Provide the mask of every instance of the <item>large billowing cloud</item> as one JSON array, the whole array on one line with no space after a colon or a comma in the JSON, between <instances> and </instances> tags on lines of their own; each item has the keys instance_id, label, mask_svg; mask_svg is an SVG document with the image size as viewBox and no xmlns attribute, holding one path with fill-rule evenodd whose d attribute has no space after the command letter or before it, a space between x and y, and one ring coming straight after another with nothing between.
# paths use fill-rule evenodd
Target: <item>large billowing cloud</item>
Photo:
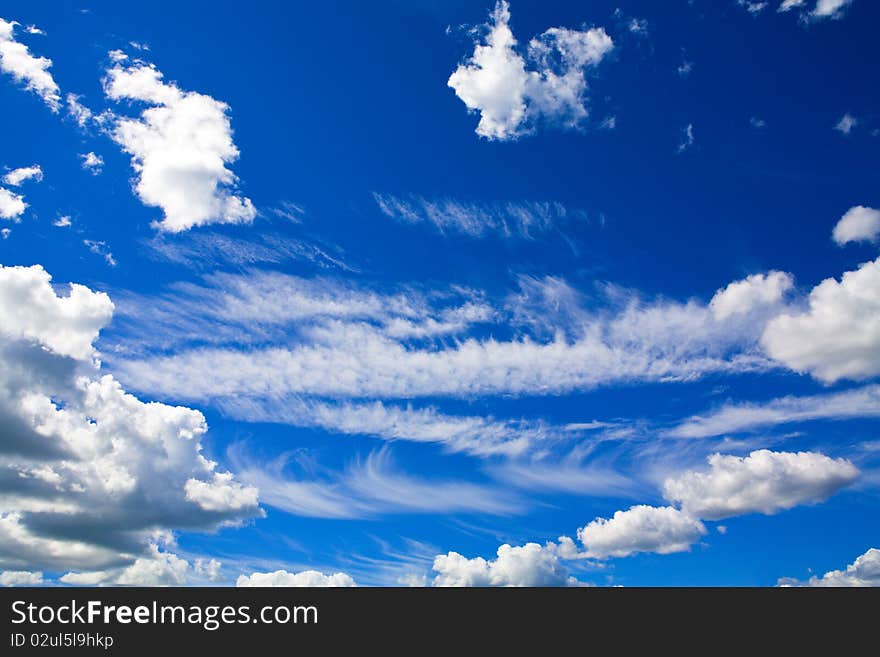
<instances>
[{"instance_id":1,"label":"large billowing cloud","mask_svg":"<svg viewBox=\"0 0 880 657\"><path fill-rule=\"evenodd\" d=\"M314 570L308 570L294 573L283 570L278 570L273 572L255 572L248 576L243 575L239 576L236 582L236 587L353 587L357 585L352 577L345 573L339 572L328 575Z\"/></svg>"},{"instance_id":2,"label":"large billowing cloud","mask_svg":"<svg viewBox=\"0 0 880 657\"><path fill-rule=\"evenodd\" d=\"M805 582L790 578L781 578L778 583L781 586L837 587L880 587L880 549L871 548L857 558L843 570L834 570L827 572L822 577L814 576Z\"/></svg>"},{"instance_id":3,"label":"large billowing cloud","mask_svg":"<svg viewBox=\"0 0 880 657\"><path fill-rule=\"evenodd\" d=\"M110 135L132 158L132 165L137 175L136 192L145 205L161 208L165 217L153 225L164 231L179 232L201 225L219 223L250 223L257 214L252 202L234 191L237 178L227 166L238 158L239 152L233 141L227 105L207 95L180 89L176 84L165 82L162 73L153 66L139 61L130 62L124 55L116 54L116 63L107 72L104 84L106 97L118 101L128 100L149 105L137 118L115 117Z\"/></svg>"},{"instance_id":4,"label":"large billowing cloud","mask_svg":"<svg viewBox=\"0 0 880 657\"><path fill-rule=\"evenodd\" d=\"M24 84L26 88L40 97L49 107L54 112L58 112L60 105L60 89L48 69L52 66L52 61L44 57L36 57L31 54L27 46L17 41L14 32L18 23L14 21L7 22L0 17L0 70L11 75L18 82Z\"/></svg>"},{"instance_id":5,"label":"large billowing cloud","mask_svg":"<svg viewBox=\"0 0 880 657\"><path fill-rule=\"evenodd\" d=\"M477 44L471 57L454 71L447 83L471 111L480 112L480 120L476 130L477 134L488 139L509 140L531 132L542 121L567 127L576 127L587 117L585 68L598 64L613 47L612 40L601 27L582 31L559 28L550 28L529 42L526 55L521 54L509 25L510 11L508 1L500 0L491 15L489 23L484 27L485 41Z\"/></svg>"},{"instance_id":6,"label":"large billowing cloud","mask_svg":"<svg viewBox=\"0 0 880 657\"><path fill-rule=\"evenodd\" d=\"M707 531L702 523L697 519L672 507L656 507L644 505L636 505L625 511L618 511L609 519L599 517L577 531L578 537L585 546L588 556L599 559L611 557L624 557L641 552L650 552L664 554L687 551Z\"/></svg>"},{"instance_id":7,"label":"large billowing cloud","mask_svg":"<svg viewBox=\"0 0 880 657\"><path fill-rule=\"evenodd\" d=\"M709 472L691 471L666 480L663 487L665 499L679 503L684 511L696 517L713 520L751 513L771 514L802 504L822 501L859 477L859 470L850 462L844 459L833 459L820 453L808 452L789 453L758 450L745 457L715 454L708 458Z\"/></svg>"},{"instance_id":8,"label":"large billowing cloud","mask_svg":"<svg viewBox=\"0 0 880 657\"><path fill-rule=\"evenodd\" d=\"M761 339L762 344L769 355L797 371L808 372L820 380L829 383L842 379L865 379L880 374L880 259L862 264L858 269L844 273L840 281L830 278L823 281L810 292L808 309L800 313L785 313L768 322Z\"/></svg>"},{"instance_id":9,"label":"large billowing cloud","mask_svg":"<svg viewBox=\"0 0 880 657\"><path fill-rule=\"evenodd\" d=\"M211 530L259 515L256 489L241 484L200 453L207 428L204 417L196 410L143 401L125 392L113 376L100 374L99 355L92 344L112 316L113 305L107 295L73 284L65 297L57 295L49 275L39 266L27 267L0 267L0 313L4 318L0 332L0 448L0 568L21 569L107 571L136 565L138 559L157 555L158 545L173 543L169 529Z\"/></svg>"}]
</instances>

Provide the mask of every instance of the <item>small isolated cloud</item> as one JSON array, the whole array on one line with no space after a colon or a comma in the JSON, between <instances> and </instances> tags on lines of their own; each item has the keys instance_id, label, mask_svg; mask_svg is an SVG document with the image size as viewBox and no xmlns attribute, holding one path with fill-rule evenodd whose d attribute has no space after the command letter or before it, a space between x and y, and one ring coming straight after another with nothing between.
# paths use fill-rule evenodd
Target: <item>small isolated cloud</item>
<instances>
[{"instance_id":1,"label":"small isolated cloud","mask_svg":"<svg viewBox=\"0 0 880 657\"><path fill-rule=\"evenodd\" d=\"M3 178L3 182L12 186L20 186L23 182L31 180L38 182L43 179L43 171L39 165L33 165L31 166L18 168L8 172Z\"/></svg>"},{"instance_id":2,"label":"small isolated cloud","mask_svg":"<svg viewBox=\"0 0 880 657\"><path fill-rule=\"evenodd\" d=\"M52 66L52 60L44 57L36 57L31 54L27 46L15 40L14 31L18 23L14 21L8 22L0 17L0 70L11 75L19 83L24 84L25 88L39 96L49 107L54 112L58 112L60 105L60 90L48 69Z\"/></svg>"},{"instance_id":3,"label":"small isolated cloud","mask_svg":"<svg viewBox=\"0 0 880 657\"><path fill-rule=\"evenodd\" d=\"M765 120L758 117L753 116L748 120L751 126L757 129L761 129L765 128L767 124Z\"/></svg>"},{"instance_id":4,"label":"small isolated cloud","mask_svg":"<svg viewBox=\"0 0 880 657\"><path fill-rule=\"evenodd\" d=\"M688 60L684 60L677 68L677 72L680 77L688 77L691 73L693 69L694 63Z\"/></svg>"},{"instance_id":5,"label":"small isolated cloud","mask_svg":"<svg viewBox=\"0 0 880 657\"><path fill-rule=\"evenodd\" d=\"M683 511L693 516L709 520L717 520L750 513L772 514L801 504L820 502L856 480L860 473L852 463L844 459L833 459L819 453L811 452L788 453L757 450L745 457L715 454L708 457L709 471L690 471L666 480L663 485L663 494L666 499L680 504Z\"/></svg>"},{"instance_id":6,"label":"small isolated cloud","mask_svg":"<svg viewBox=\"0 0 880 657\"><path fill-rule=\"evenodd\" d=\"M22 196L0 186L0 218L16 222L20 221L20 217L28 206L24 201Z\"/></svg>"},{"instance_id":7,"label":"small isolated cloud","mask_svg":"<svg viewBox=\"0 0 880 657\"><path fill-rule=\"evenodd\" d=\"M73 224L71 218L68 214L63 216L60 216L57 220L53 222L53 226L58 227L69 227Z\"/></svg>"},{"instance_id":8,"label":"small isolated cloud","mask_svg":"<svg viewBox=\"0 0 880 657\"><path fill-rule=\"evenodd\" d=\"M880 235L880 210L863 206L854 206L845 213L834 227L832 234L833 241L841 246L848 243L864 241L871 242L877 242Z\"/></svg>"},{"instance_id":9,"label":"small isolated cloud","mask_svg":"<svg viewBox=\"0 0 880 657\"><path fill-rule=\"evenodd\" d=\"M683 137L681 142L677 148L677 153L682 153L691 148L695 144L694 129L693 124L688 123L682 131L683 133Z\"/></svg>"},{"instance_id":10,"label":"small isolated cloud","mask_svg":"<svg viewBox=\"0 0 880 657\"><path fill-rule=\"evenodd\" d=\"M149 105L138 118L114 117L110 133L112 137L132 159L132 165L137 177L135 192L145 205L162 209L164 217L152 225L162 231L179 232L201 225L221 223L251 223L257 213L250 199L238 194L236 190L237 178L228 165L238 159L239 152L233 141L227 105L207 95L180 89L176 84L165 82L162 73L152 65L126 58L116 60L104 79L104 94L113 101L139 101Z\"/></svg>"},{"instance_id":11,"label":"small isolated cloud","mask_svg":"<svg viewBox=\"0 0 880 657\"><path fill-rule=\"evenodd\" d=\"M453 72L447 83L471 112L479 112L480 120L476 129L477 134L490 140L512 140L535 131L541 122L566 128L576 128L587 118L586 95L587 90L586 69L598 65L613 48L613 42L602 27L581 31L558 27L551 28L530 41L525 55L521 54L518 44L509 26L510 10L507 0L500 0L491 14L489 22L480 29L486 35L476 44L473 54Z\"/></svg>"},{"instance_id":12,"label":"small isolated cloud","mask_svg":"<svg viewBox=\"0 0 880 657\"><path fill-rule=\"evenodd\" d=\"M810 292L807 309L800 313L784 313L767 322L760 343L769 356L800 372L808 372L823 382L831 383L844 378L859 380L880 374L880 257L844 274L840 281L830 278L823 281Z\"/></svg>"},{"instance_id":13,"label":"small isolated cloud","mask_svg":"<svg viewBox=\"0 0 880 657\"><path fill-rule=\"evenodd\" d=\"M786 12L796 8L800 8L804 6L807 0L783 0L779 6L777 12Z\"/></svg>"},{"instance_id":14,"label":"small isolated cloud","mask_svg":"<svg viewBox=\"0 0 880 657\"><path fill-rule=\"evenodd\" d=\"M237 578L236 587L357 587L355 580L348 574L341 572L327 575L315 570L308 570L294 573L283 570L279 570L272 572L255 572L248 576L242 575Z\"/></svg>"},{"instance_id":15,"label":"small isolated cloud","mask_svg":"<svg viewBox=\"0 0 880 657\"><path fill-rule=\"evenodd\" d=\"M1 229L0 230L0 238L1 236L3 240L9 239L8 238L11 234L11 229L7 228L3 228Z\"/></svg>"},{"instance_id":16,"label":"small isolated cloud","mask_svg":"<svg viewBox=\"0 0 880 657\"><path fill-rule=\"evenodd\" d=\"M778 582L779 586L835 587L880 587L880 549L872 548L861 555L843 570L834 570L827 572L821 577L814 576L806 581L801 581L791 578L781 578Z\"/></svg>"},{"instance_id":17,"label":"small isolated cloud","mask_svg":"<svg viewBox=\"0 0 880 657\"><path fill-rule=\"evenodd\" d=\"M744 9L749 13L753 15L758 15L768 6L768 2L763 1L743 0L738 0L738 5Z\"/></svg>"},{"instance_id":18,"label":"small isolated cloud","mask_svg":"<svg viewBox=\"0 0 880 657\"><path fill-rule=\"evenodd\" d=\"M101 256L109 266L114 267L118 264L105 241L97 240L84 239L83 244L88 248L91 253Z\"/></svg>"},{"instance_id":19,"label":"small isolated cloud","mask_svg":"<svg viewBox=\"0 0 880 657\"><path fill-rule=\"evenodd\" d=\"M859 124L859 120L849 113L845 113L835 125L834 129L845 135L850 134L853 129Z\"/></svg>"},{"instance_id":20,"label":"small isolated cloud","mask_svg":"<svg viewBox=\"0 0 880 657\"><path fill-rule=\"evenodd\" d=\"M93 175L97 175L101 173L104 163L104 161L102 157L90 151L90 152L83 154L79 156L82 161L82 165L83 169L90 171Z\"/></svg>"},{"instance_id":21,"label":"small isolated cloud","mask_svg":"<svg viewBox=\"0 0 880 657\"><path fill-rule=\"evenodd\" d=\"M613 557L625 557L642 551L663 554L688 551L706 532L704 525L697 519L672 507L655 507L644 505L636 505L625 511L619 510L609 519L600 517L578 530L578 537L587 551L587 556L598 559Z\"/></svg>"}]
</instances>

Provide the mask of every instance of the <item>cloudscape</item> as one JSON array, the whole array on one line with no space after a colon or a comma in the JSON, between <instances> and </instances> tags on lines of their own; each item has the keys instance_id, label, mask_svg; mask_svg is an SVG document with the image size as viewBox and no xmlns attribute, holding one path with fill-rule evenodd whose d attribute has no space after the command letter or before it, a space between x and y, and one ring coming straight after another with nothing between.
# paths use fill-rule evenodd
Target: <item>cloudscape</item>
<instances>
[{"instance_id":1,"label":"cloudscape","mask_svg":"<svg viewBox=\"0 0 880 657\"><path fill-rule=\"evenodd\" d=\"M0 585L288 586L880 586L880 206L876 163L880 152L879 7L867 0L537 2L533 0L213 4L9 1L0 16Z\"/></svg>"}]
</instances>

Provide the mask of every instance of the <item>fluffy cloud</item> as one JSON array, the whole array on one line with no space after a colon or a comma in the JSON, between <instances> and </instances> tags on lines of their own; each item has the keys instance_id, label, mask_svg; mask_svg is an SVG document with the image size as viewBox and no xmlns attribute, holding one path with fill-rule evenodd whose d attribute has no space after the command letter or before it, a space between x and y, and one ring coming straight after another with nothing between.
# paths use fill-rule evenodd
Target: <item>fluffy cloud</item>
<instances>
[{"instance_id":1,"label":"fluffy cloud","mask_svg":"<svg viewBox=\"0 0 880 657\"><path fill-rule=\"evenodd\" d=\"M707 472L691 471L665 481L663 487L664 496L671 501L679 502L684 511L696 517L713 520L750 513L772 514L802 504L822 501L857 479L859 471L852 463L844 459L833 459L819 453L809 452L788 453L758 450L745 457L715 454L707 458L711 469Z\"/></svg>"},{"instance_id":2,"label":"fluffy cloud","mask_svg":"<svg viewBox=\"0 0 880 657\"><path fill-rule=\"evenodd\" d=\"M840 246L850 242L866 241L876 242L880 236L880 210L863 206L854 206L847 211L834 227L832 235L834 241Z\"/></svg>"},{"instance_id":3,"label":"fluffy cloud","mask_svg":"<svg viewBox=\"0 0 880 657\"><path fill-rule=\"evenodd\" d=\"M790 578L783 578L777 583L781 586L837 587L880 587L880 549L871 548L859 557L844 570L835 570L827 572L821 577L814 576L805 582Z\"/></svg>"},{"instance_id":4,"label":"fluffy cloud","mask_svg":"<svg viewBox=\"0 0 880 657\"><path fill-rule=\"evenodd\" d=\"M535 543L528 543L522 546L513 547L508 544L501 545L497 551L497 559L487 561L481 557L469 559L456 552L436 556L432 567L437 574L433 581L433 586L446 587L489 587L564 586L577 582L569 575L568 570L560 560L559 547L551 542L544 546Z\"/></svg>"},{"instance_id":5,"label":"fluffy cloud","mask_svg":"<svg viewBox=\"0 0 880 657\"><path fill-rule=\"evenodd\" d=\"M723 320L734 315L747 314L759 305L771 305L779 302L783 296L793 285L793 280L789 274L777 271L773 271L767 274L756 274L730 284L715 294L710 302L710 307L716 319Z\"/></svg>"},{"instance_id":6,"label":"fluffy cloud","mask_svg":"<svg viewBox=\"0 0 880 657\"><path fill-rule=\"evenodd\" d=\"M93 586L104 585L153 587L154 586L182 586L187 584L191 567L187 561L170 552L160 550L156 545L151 545L150 556L139 558L127 567L100 571L69 572L59 578L62 583L78 586Z\"/></svg>"},{"instance_id":7,"label":"fluffy cloud","mask_svg":"<svg viewBox=\"0 0 880 657\"><path fill-rule=\"evenodd\" d=\"M90 152L80 155L83 169L90 171L94 176L100 173L104 165L104 161L102 157L90 151Z\"/></svg>"},{"instance_id":8,"label":"fluffy cloud","mask_svg":"<svg viewBox=\"0 0 880 657\"><path fill-rule=\"evenodd\" d=\"M526 58L517 50L517 42L509 26L510 14L508 1L499 0L485 28L485 41L476 45L472 56L452 73L447 83L471 111L479 111L480 119L476 131L480 136L496 140L510 140L533 131L541 120L574 128L587 117L585 67L597 65L613 47L613 43L602 27L581 31L552 27L529 42Z\"/></svg>"},{"instance_id":9,"label":"fluffy cloud","mask_svg":"<svg viewBox=\"0 0 880 657\"><path fill-rule=\"evenodd\" d=\"M0 70L13 76L16 81L24 84L26 88L39 96L50 108L54 112L58 112L60 105L60 93L59 88L49 71L52 61L44 57L34 57L25 45L15 40L14 30L18 23L14 21L8 22L0 18Z\"/></svg>"},{"instance_id":10,"label":"fluffy cloud","mask_svg":"<svg viewBox=\"0 0 880 657\"><path fill-rule=\"evenodd\" d=\"M181 90L176 84L164 82L162 73L152 66L138 61L130 62L126 59L116 61L104 80L105 95L111 99L137 101L151 105L137 118L115 117L110 136L132 157L132 165L137 175L136 193L145 205L162 208L165 217L153 225L163 231L179 232L201 225L217 223L250 223L257 214L251 200L234 192L237 178L227 166L238 158L239 152L234 143L226 104L204 94Z\"/></svg>"},{"instance_id":11,"label":"fluffy cloud","mask_svg":"<svg viewBox=\"0 0 880 657\"><path fill-rule=\"evenodd\" d=\"M0 186L0 218L10 220L17 222L28 206L24 201L22 196L4 188Z\"/></svg>"},{"instance_id":12,"label":"fluffy cloud","mask_svg":"<svg viewBox=\"0 0 880 657\"><path fill-rule=\"evenodd\" d=\"M28 267L0 267L0 313L4 318L0 340L0 495L0 568L76 569L94 572L133 567L155 547L158 534L173 529L210 530L260 514L255 488L241 486L201 454L201 440L207 429L203 415L193 409L143 401L125 392L113 376L101 375L93 342L112 316L113 306L107 295L73 284L67 296L57 296L49 275L40 266ZM134 582L143 565L128 573ZM120 583L129 575L113 574Z\"/></svg>"},{"instance_id":13,"label":"fluffy cloud","mask_svg":"<svg viewBox=\"0 0 880 657\"><path fill-rule=\"evenodd\" d=\"M611 557L624 557L641 552L650 552L664 554L687 551L707 531L700 521L673 507L655 507L644 505L636 505L625 511L619 510L610 519L598 518L578 530L578 537L587 550L587 556L599 559Z\"/></svg>"},{"instance_id":14,"label":"fluffy cloud","mask_svg":"<svg viewBox=\"0 0 880 657\"><path fill-rule=\"evenodd\" d=\"M859 124L859 120L849 113L845 113L834 127L834 129L845 135L850 134L855 127Z\"/></svg>"},{"instance_id":15,"label":"fluffy cloud","mask_svg":"<svg viewBox=\"0 0 880 657\"><path fill-rule=\"evenodd\" d=\"M836 393L798 397L790 396L759 403L726 404L714 412L704 416L692 416L668 431L663 435L684 438L702 438L758 429L762 427L795 422L825 419L843 419L865 417L880 417L880 386L873 385Z\"/></svg>"},{"instance_id":16,"label":"fluffy cloud","mask_svg":"<svg viewBox=\"0 0 880 657\"><path fill-rule=\"evenodd\" d=\"M18 168L8 172L3 178L4 183L13 186L19 186L24 182L30 180L41 181L43 177L43 171L39 165L33 165L31 166Z\"/></svg>"},{"instance_id":17,"label":"fluffy cloud","mask_svg":"<svg viewBox=\"0 0 880 657\"><path fill-rule=\"evenodd\" d=\"M857 270L846 272L840 281L828 278L812 290L809 296L809 310L800 314L783 314L770 321L763 332L761 343L768 354L793 369L811 374L824 382L833 382L843 378L864 379L880 374L880 259L862 264Z\"/></svg>"},{"instance_id":18,"label":"fluffy cloud","mask_svg":"<svg viewBox=\"0 0 880 657\"><path fill-rule=\"evenodd\" d=\"M19 571L2 571L0 574L0 586L6 587L25 586L39 586L43 584L43 572Z\"/></svg>"},{"instance_id":19,"label":"fluffy cloud","mask_svg":"<svg viewBox=\"0 0 880 657\"><path fill-rule=\"evenodd\" d=\"M847 6L851 4L852 0L817 0L815 7L811 13L814 18L828 18L837 19L842 17L843 13Z\"/></svg>"},{"instance_id":20,"label":"fluffy cloud","mask_svg":"<svg viewBox=\"0 0 880 657\"><path fill-rule=\"evenodd\" d=\"M293 573L283 570L264 573L256 572L248 576L243 575L239 576L236 582L236 587L353 587L357 585L352 577L345 573L339 572L329 575L313 570L309 570Z\"/></svg>"}]
</instances>

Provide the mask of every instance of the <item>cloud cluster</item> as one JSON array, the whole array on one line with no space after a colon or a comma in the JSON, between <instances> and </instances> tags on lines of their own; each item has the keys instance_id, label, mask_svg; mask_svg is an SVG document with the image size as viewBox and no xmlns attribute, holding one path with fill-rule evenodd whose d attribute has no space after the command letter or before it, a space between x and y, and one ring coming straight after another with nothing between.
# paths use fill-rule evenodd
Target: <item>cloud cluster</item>
<instances>
[{"instance_id":1,"label":"cloud cluster","mask_svg":"<svg viewBox=\"0 0 880 657\"><path fill-rule=\"evenodd\" d=\"M105 294L72 284L66 297L57 295L48 273L39 266L27 267L0 267L0 312L4 317L0 339L0 420L3 438L0 447L0 567L11 569L79 570L100 572L133 566L161 541L168 542L169 529L211 530L259 515L256 489L241 484L200 453L207 426L200 411L143 401L126 392L112 376L100 374L99 355L92 345L112 315L113 305Z\"/></svg>"},{"instance_id":2,"label":"cloud cluster","mask_svg":"<svg viewBox=\"0 0 880 657\"><path fill-rule=\"evenodd\" d=\"M28 206L23 196L4 187L0 187L0 219L6 219L17 223ZM39 164L10 170L2 178L2 182L12 187L17 187L26 181L33 180L37 182L42 181L43 173Z\"/></svg>"},{"instance_id":3,"label":"cloud cluster","mask_svg":"<svg viewBox=\"0 0 880 657\"><path fill-rule=\"evenodd\" d=\"M467 558L456 552L436 556L433 563L433 569L437 574L433 580L433 585L440 587L508 587L563 586L577 583L560 558L560 547L552 542L543 546L536 543L528 543L522 546L501 545L498 549L496 558L488 561L481 557Z\"/></svg>"},{"instance_id":4,"label":"cloud cluster","mask_svg":"<svg viewBox=\"0 0 880 657\"><path fill-rule=\"evenodd\" d=\"M219 223L250 223L257 214L251 200L236 193L237 178L227 166L238 158L239 152L233 141L227 105L207 95L180 89L176 84L165 82L162 73L153 66L137 60L131 61L120 53L104 79L105 96L114 101L131 101L148 105L137 118L114 117L111 136L132 158L132 166L137 174L136 193L145 205L161 208L165 217L153 225L163 231L179 232L201 225Z\"/></svg>"},{"instance_id":5,"label":"cloud cluster","mask_svg":"<svg viewBox=\"0 0 880 657\"><path fill-rule=\"evenodd\" d=\"M880 549L871 548L857 558L853 563L848 565L844 570L832 570L820 577L814 576L804 582L791 578L781 578L777 584L781 586L835 587L880 587Z\"/></svg>"},{"instance_id":6,"label":"cloud cluster","mask_svg":"<svg viewBox=\"0 0 880 657\"><path fill-rule=\"evenodd\" d=\"M18 82L24 84L25 88L39 96L53 112L58 112L60 105L60 89L49 71L53 61L44 57L36 57L31 54L27 46L15 40L15 27L20 24L14 21L7 22L0 17L0 70L11 75Z\"/></svg>"},{"instance_id":7,"label":"cloud cluster","mask_svg":"<svg viewBox=\"0 0 880 657\"><path fill-rule=\"evenodd\" d=\"M353 587L357 584L350 575L340 572L327 575L315 570L309 570L293 573L283 570L279 570L272 572L255 572L248 576L242 575L238 577L236 583L236 587Z\"/></svg>"},{"instance_id":8,"label":"cloud cluster","mask_svg":"<svg viewBox=\"0 0 880 657\"><path fill-rule=\"evenodd\" d=\"M541 121L570 128L577 127L588 115L586 104L587 83L585 73L587 67L598 65L613 48L613 41L601 27L582 31L556 27L549 29L529 42L525 57L519 50L510 26L510 10L507 0L499 0L491 14L489 23L483 27L484 39L476 44L473 54L451 74L448 84L471 111L481 113L476 134L491 140L511 140L534 131Z\"/></svg>"}]
</instances>

